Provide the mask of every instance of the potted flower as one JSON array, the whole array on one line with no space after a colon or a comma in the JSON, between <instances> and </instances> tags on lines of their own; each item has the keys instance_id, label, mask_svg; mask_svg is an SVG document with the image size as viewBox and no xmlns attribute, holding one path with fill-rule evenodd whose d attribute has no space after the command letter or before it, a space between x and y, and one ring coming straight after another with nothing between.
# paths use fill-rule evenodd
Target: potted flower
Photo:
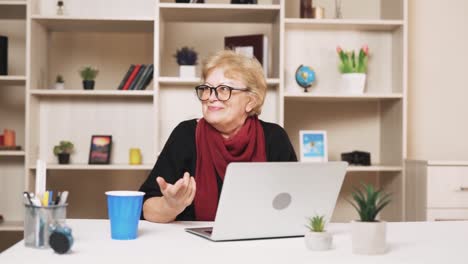
<instances>
[{"instance_id":1,"label":"potted flower","mask_svg":"<svg viewBox=\"0 0 468 264\"><path fill-rule=\"evenodd\" d=\"M324 230L325 226L325 219L323 215L321 216L317 215L309 219L309 225L307 226L310 231L305 234L305 244L308 249L318 251L327 250L331 248L332 240L332 235L328 232Z\"/></svg>"},{"instance_id":2,"label":"potted flower","mask_svg":"<svg viewBox=\"0 0 468 264\"><path fill-rule=\"evenodd\" d=\"M339 69L342 74L343 88L346 93L358 94L362 94L364 92L366 79L367 65L368 61L369 49L367 45L363 45L360 50L358 56L356 57L355 51L345 51L339 46L337 47L337 51L340 61L339 65Z\"/></svg>"},{"instance_id":3,"label":"potted flower","mask_svg":"<svg viewBox=\"0 0 468 264\"><path fill-rule=\"evenodd\" d=\"M364 192L356 188L352 195L354 202L350 201L351 205L356 209L361 219L351 222L352 244L352 252L358 254L366 254L370 255L377 254L383 254L386 250L386 221L375 220L380 211L391 202L389 194L385 194L380 190L375 190L373 186L363 184Z\"/></svg>"},{"instance_id":4,"label":"potted flower","mask_svg":"<svg viewBox=\"0 0 468 264\"><path fill-rule=\"evenodd\" d=\"M197 64L197 60L198 56L196 51L192 48L187 47L183 47L183 48L177 50L175 55L174 56L177 60L177 62L179 66L179 76L182 78L191 78L195 77L195 65Z\"/></svg>"},{"instance_id":5,"label":"potted flower","mask_svg":"<svg viewBox=\"0 0 468 264\"><path fill-rule=\"evenodd\" d=\"M69 141L61 141L60 140L59 145L54 146L54 150L53 148L54 155L58 156L58 160L59 164L69 164L70 160L70 155L73 151L74 147L73 143Z\"/></svg>"},{"instance_id":6,"label":"potted flower","mask_svg":"<svg viewBox=\"0 0 468 264\"><path fill-rule=\"evenodd\" d=\"M64 80L62 75L57 75L55 85L55 89L59 90L63 90L65 89L64 84Z\"/></svg>"},{"instance_id":7,"label":"potted flower","mask_svg":"<svg viewBox=\"0 0 468 264\"><path fill-rule=\"evenodd\" d=\"M86 90L90 90L94 89L95 79L97 77L99 70L90 66L85 66L87 67L83 67L80 71L80 74L82 78L83 82L83 88Z\"/></svg>"}]
</instances>

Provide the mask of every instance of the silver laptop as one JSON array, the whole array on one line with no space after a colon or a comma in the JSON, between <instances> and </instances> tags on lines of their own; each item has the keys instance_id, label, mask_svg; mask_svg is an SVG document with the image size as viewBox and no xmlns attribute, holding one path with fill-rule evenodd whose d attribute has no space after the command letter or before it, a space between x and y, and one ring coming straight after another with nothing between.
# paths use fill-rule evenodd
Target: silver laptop
<instances>
[{"instance_id":1,"label":"silver laptop","mask_svg":"<svg viewBox=\"0 0 468 264\"><path fill-rule=\"evenodd\" d=\"M232 163L228 165L213 227L199 228L187 228L186 231L214 241L239 240L303 236L306 232L307 219L315 214L324 215L328 221L331 217L346 173L347 163L343 162L310 163L288 162L263 162L257 163L249 162L247 163Z\"/></svg>"}]
</instances>

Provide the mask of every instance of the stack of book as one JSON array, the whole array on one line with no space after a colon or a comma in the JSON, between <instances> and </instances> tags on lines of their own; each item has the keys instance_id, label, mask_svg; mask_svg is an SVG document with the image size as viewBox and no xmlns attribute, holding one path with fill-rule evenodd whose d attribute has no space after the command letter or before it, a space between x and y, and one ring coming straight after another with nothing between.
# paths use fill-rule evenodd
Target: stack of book
<instances>
[{"instance_id":1,"label":"stack of book","mask_svg":"<svg viewBox=\"0 0 468 264\"><path fill-rule=\"evenodd\" d=\"M129 68L121 82L117 90L145 90L146 88L153 78L153 74L154 68L153 64L146 65L144 64L132 64Z\"/></svg>"}]
</instances>

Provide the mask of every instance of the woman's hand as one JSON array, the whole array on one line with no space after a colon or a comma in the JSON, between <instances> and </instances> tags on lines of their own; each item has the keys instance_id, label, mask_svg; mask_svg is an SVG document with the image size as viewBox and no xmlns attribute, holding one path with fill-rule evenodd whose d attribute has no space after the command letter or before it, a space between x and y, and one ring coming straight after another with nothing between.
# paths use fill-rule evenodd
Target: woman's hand
<instances>
[{"instance_id":1,"label":"woman's hand","mask_svg":"<svg viewBox=\"0 0 468 264\"><path fill-rule=\"evenodd\" d=\"M157 182L160 188L167 206L176 212L176 214L180 214L185 208L191 204L194 199L196 191L196 183L193 176L190 176L188 172L185 172L183 178L179 179L175 184L170 184L165 181L163 177L157 177Z\"/></svg>"}]
</instances>

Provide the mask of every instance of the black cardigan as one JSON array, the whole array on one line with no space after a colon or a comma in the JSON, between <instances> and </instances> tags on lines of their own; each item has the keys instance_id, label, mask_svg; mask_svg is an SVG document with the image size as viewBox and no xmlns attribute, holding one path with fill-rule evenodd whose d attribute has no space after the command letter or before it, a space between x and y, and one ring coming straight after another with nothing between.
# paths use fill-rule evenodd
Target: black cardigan
<instances>
[{"instance_id":1,"label":"black cardigan","mask_svg":"<svg viewBox=\"0 0 468 264\"><path fill-rule=\"evenodd\" d=\"M162 194L156 180L156 176L161 176L169 183L173 184L179 179L183 177L184 172L189 172L190 175L194 177L197 157L196 152L195 134L197 123L197 119L192 119L180 123L173 131L167 141L154 167L146 180L140 188L140 191L145 192L144 201L152 197L161 197ZM283 128L276 124L260 121L264 131L265 139L267 161L297 161L297 158L288 136ZM193 203L177 216L176 220L191 221L195 221L195 213ZM218 177L218 187L221 194L222 182Z\"/></svg>"}]
</instances>

